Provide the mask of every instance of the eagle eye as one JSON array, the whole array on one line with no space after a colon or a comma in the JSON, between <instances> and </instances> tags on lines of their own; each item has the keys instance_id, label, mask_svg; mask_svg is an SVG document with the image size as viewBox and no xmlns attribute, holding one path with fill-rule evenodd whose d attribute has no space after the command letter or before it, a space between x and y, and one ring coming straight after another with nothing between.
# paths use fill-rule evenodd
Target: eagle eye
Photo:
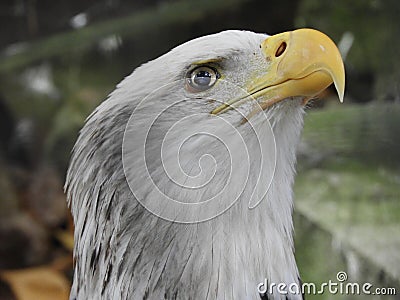
<instances>
[{"instance_id":1,"label":"eagle eye","mask_svg":"<svg viewBox=\"0 0 400 300\"><path fill-rule=\"evenodd\" d=\"M187 76L187 89L191 92L199 92L204 91L212 87L220 76L218 72L214 69L210 67L206 66L200 66L190 71Z\"/></svg>"}]
</instances>

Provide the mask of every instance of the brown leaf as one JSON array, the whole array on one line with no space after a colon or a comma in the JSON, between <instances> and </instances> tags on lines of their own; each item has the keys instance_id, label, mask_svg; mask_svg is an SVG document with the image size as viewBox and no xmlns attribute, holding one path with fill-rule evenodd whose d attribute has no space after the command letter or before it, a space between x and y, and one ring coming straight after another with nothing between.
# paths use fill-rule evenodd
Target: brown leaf
<instances>
[{"instance_id":1,"label":"brown leaf","mask_svg":"<svg viewBox=\"0 0 400 300\"><path fill-rule=\"evenodd\" d=\"M67 300L69 296L69 291L70 289L68 280L60 273L55 271L49 267L38 267L36 268L32 268L20 270L4 271L0 273L0 277L9 284L17 300L30 300L34 299L49 300Z\"/></svg>"}]
</instances>

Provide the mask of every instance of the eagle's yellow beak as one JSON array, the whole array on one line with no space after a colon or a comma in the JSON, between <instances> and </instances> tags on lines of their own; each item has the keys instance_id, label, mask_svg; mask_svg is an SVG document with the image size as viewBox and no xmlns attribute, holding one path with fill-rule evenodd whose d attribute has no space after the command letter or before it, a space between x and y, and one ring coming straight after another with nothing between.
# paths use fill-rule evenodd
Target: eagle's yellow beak
<instances>
[{"instance_id":1,"label":"eagle's yellow beak","mask_svg":"<svg viewBox=\"0 0 400 300\"><path fill-rule=\"evenodd\" d=\"M316 96L334 82L341 103L343 100L345 84L345 74L343 62L339 51L333 41L326 35L316 30L310 29L301 29L293 31L279 34L271 36L264 40L260 46L265 59L269 62L269 68L266 74L251 81L247 91L249 95L254 99L260 99L259 105L264 109L284 99L295 96L304 96L306 101ZM226 110L236 102L242 102L236 99L217 108L211 113L215 114Z\"/></svg>"}]
</instances>

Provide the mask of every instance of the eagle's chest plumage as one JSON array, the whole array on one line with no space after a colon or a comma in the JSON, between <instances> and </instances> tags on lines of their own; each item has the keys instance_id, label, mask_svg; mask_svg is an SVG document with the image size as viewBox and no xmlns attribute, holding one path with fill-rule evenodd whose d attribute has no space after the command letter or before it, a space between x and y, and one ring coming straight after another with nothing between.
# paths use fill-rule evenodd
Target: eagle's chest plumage
<instances>
[{"instance_id":1,"label":"eagle's chest plumage","mask_svg":"<svg viewBox=\"0 0 400 300\"><path fill-rule=\"evenodd\" d=\"M238 157L243 142L233 135L225 134L231 144L230 151L237 151L236 156L224 151L224 142L215 146L212 135L190 141L181 149L180 163L183 167L183 174L171 168L169 173L162 172L166 160L175 158L164 148L164 165L157 161L161 148L149 148L154 156L149 162L148 167L155 181L151 183L141 180L139 176L131 183L142 190L144 198L138 201L128 186L129 177L120 174L104 182L87 197L95 197L99 204L95 211L88 210L78 252L88 254L77 258L80 262L76 270L78 280L74 281L73 292L80 298L137 299L258 299L257 285L261 282L298 282L298 273L292 250L292 193L290 187L293 181L294 153L294 144L300 132L293 132L293 136L278 135L281 122L285 122L283 114L280 120L276 119L273 131L277 140L272 141L267 133L251 145L251 132L242 132L240 136L248 137L246 157ZM207 200L218 194L219 205L207 206L199 215L211 217L198 223L195 217L190 225L165 220L162 209L155 214L142 206L150 203L165 200L158 198L154 186L168 195L183 202L192 203ZM198 175L200 170L208 174L205 167L219 167L210 181ZM196 186L195 190L183 187L175 182L186 183L179 175L185 174L192 176L191 184ZM298 123L302 121L302 110L292 104L286 104L298 117ZM214 160L200 162L204 153L214 153ZM262 164L267 167L262 171L259 155L262 148L265 156ZM242 164L235 174L231 173L233 163ZM276 144L284 145L289 151L276 151ZM129 161L133 170L138 170L137 161ZM246 179L244 187L231 184L239 181ZM263 196L262 201L249 201L255 196ZM157 143L156 135L149 138L149 143ZM113 158L120 161L118 168L122 168L122 156ZM242 158L239 162L231 162L230 157ZM261 124L259 130L268 130ZM110 188L109 184L115 184L115 190ZM219 194L224 185L229 186ZM193 214L196 210L184 212ZM273 159L278 166L272 163Z\"/></svg>"}]
</instances>

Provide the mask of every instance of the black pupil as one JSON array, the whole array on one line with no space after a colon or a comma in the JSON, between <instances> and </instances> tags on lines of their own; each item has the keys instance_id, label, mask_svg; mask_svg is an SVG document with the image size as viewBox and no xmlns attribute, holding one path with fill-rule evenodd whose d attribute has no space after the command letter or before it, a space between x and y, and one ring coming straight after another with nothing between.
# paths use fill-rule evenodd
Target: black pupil
<instances>
[{"instance_id":1,"label":"black pupil","mask_svg":"<svg viewBox=\"0 0 400 300\"><path fill-rule=\"evenodd\" d=\"M209 85L211 81L212 75L207 71L201 70L203 71L198 71L195 76L193 80L195 84L202 86L207 86Z\"/></svg>"}]
</instances>

